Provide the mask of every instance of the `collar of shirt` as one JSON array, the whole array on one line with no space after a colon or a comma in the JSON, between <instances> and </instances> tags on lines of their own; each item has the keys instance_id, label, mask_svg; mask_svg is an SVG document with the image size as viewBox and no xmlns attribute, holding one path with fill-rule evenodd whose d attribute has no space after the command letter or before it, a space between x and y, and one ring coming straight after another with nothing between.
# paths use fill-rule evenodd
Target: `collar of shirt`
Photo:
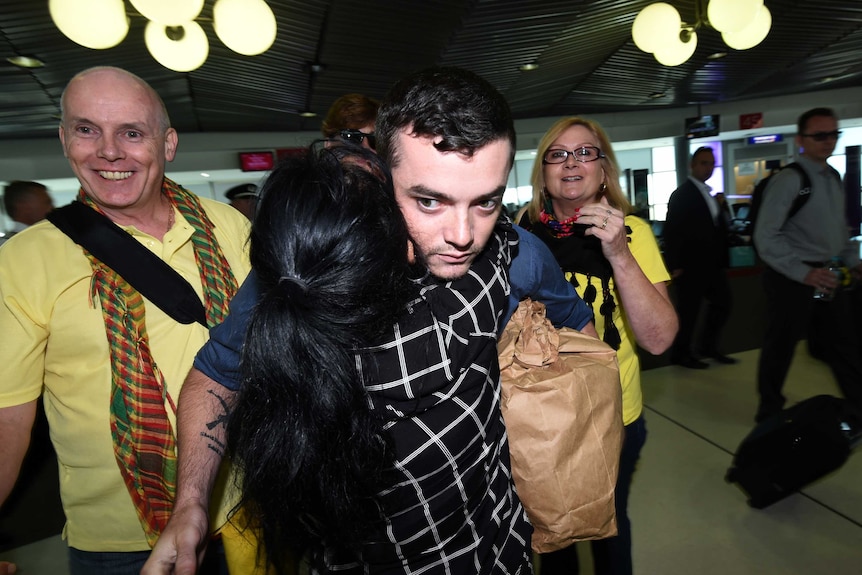
<instances>
[{"instance_id":1,"label":"collar of shirt","mask_svg":"<svg viewBox=\"0 0 862 575\"><path fill-rule=\"evenodd\" d=\"M840 177L836 177L836 173L833 167L827 163L823 164L814 161L805 156L799 156L797 160L809 173L811 175L818 174L828 180L831 177L840 180Z\"/></svg>"},{"instance_id":2,"label":"collar of shirt","mask_svg":"<svg viewBox=\"0 0 862 575\"><path fill-rule=\"evenodd\" d=\"M694 183L694 184L701 193L708 207L714 223L716 222L719 214L719 207L717 202L710 192L713 189L705 183L700 181L689 175L689 180Z\"/></svg>"}]
</instances>

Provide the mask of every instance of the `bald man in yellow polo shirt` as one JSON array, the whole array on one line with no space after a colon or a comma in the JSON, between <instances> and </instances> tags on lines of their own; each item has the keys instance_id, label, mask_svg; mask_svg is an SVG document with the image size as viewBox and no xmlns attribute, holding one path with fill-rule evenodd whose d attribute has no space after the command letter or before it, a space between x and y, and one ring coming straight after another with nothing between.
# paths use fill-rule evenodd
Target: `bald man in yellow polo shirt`
<instances>
[{"instance_id":1,"label":"bald man in yellow polo shirt","mask_svg":"<svg viewBox=\"0 0 862 575\"><path fill-rule=\"evenodd\" d=\"M42 395L59 464L61 497L67 520L63 535L70 547L70 572L74 575L118 575L139 572L171 511L175 481L175 412L180 389L197 351L208 338L208 328L200 323L181 324L140 294L116 272L74 242L52 223L43 221L16 235L0 248L0 478L0 504L5 500L14 484L28 443L37 401ZM245 247L249 222L229 205L197 197L165 177L165 165L176 153L178 138L159 95L140 78L117 68L99 67L82 72L71 80L62 97L62 117L59 133L64 152L81 184L78 201L102 214L177 272L193 289L204 305L208 327L220 322L229 300L250 269Z\"/></svg>"}]
</instances>

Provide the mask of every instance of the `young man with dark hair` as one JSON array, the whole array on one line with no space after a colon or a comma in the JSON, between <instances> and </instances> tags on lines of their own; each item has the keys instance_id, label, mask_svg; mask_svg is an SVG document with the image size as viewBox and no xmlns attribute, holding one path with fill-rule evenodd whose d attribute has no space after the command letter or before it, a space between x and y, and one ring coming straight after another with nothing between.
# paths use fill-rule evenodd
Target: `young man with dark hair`
<instances>
[{"instance_id":1,"label":"young man with dark hair","mask_svg":"<svg viewBox=\"0 0 862 575\"><path fill-rule=\"evenodd\" d=\"M499 220L501 202L514 154L514 129L506 101L490 84L472 73L457 69L430 69L398 82L383 102L378 120L378 151L391 168L395 199L407 224L412 255L426 273L419 281L424 298L438 298L435 313L427 317L409 305L403 313L391 341L376 347L379 352L372 378L356 363L369 390L369 399L387 419L384 427L393 441L396 462L389 482L379 487L386 515L384 530L368 534L368 541L348 563L327 550L327 570L340 573L389 572L525 574L531 572L530 527L512 484L506 435L500 411L496 335L521 297L529 295L546 302L552 321L596 334L588 311L539 240ZM217 422L228 417L223 406L232 404L240 387L238 352L257 290L253 278L241 288L227 322L212 332L213 345L199 355L180 402L180 491L172 521L143 573L194 574L201 533L207 530L206 506L212 474L221 456L226 430ZM444 334L439 344L409 351L410 341L435 333Z\"/></svg>"}]
</instances>

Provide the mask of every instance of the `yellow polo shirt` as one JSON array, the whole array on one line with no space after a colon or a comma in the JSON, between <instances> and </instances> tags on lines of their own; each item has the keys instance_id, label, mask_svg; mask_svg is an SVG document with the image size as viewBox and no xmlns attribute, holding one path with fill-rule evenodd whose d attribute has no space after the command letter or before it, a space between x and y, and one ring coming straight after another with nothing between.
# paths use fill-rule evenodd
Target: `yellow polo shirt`
<instances>
[{"instance_id":1,"label":"yellow polo shirt","mask_svg":"<svg viewBox=\"0 0 862 575\"><path fill-rule=\"evenodd\" d=\"M70 546L86 551L137 551L150 549L115 458L109 420L111 377L108 342L98 297L91 298L92 267L80 248L50 222L43 221L14 236L0 248L0 391L0 407L20 405L43 395L52 440L59 460L61 497L67 521L64 534ZM146 299L146 326L152 352L167 384L168 392L176 404L182 384L191 367L194 356L208 338L208 330L196 322L189 325L179 324ZM128 226L131 235L170 265L193 286L203 301L203 290L191 242L193 227L175 210L175 224L161 241ZM214 225L216 238L239 284L250 270L247 256L248 220L232 207L217 201L200 199ZM213 525L220 525L225 509L213 513ZM212 510L228 503L214 498ZM175 429L174 413L168 408Z\"/></svg>"}]
</instances>

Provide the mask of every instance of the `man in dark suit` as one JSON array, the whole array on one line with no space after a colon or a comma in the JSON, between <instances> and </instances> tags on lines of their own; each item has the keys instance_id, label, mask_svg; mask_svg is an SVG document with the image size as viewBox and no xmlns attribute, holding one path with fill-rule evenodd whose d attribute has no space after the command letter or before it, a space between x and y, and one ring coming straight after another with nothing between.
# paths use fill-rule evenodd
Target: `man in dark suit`
<instances>
[{"instance_id":1,"label":"man in dark suit","mask_svg":"<svg viewBox=\"0 0 862 575\"><path fill-rule=\"evenodd\" d=\"M696 349L701 356L710 358L720 363L731 364L737 361L720 353L718 347L721 330L729 316L731 304L731 295L725 271L729 264L727 223L716 200L710 193L711 189L705 182L712 174L715 167L715 157L712 148L702 146L692 155L690 177L670 197L664 231L665 259L672 276L675 289L680 328L671 351L671 363L693 369L706 369L709 364L699 359L692 351L691 346L702 300L707 300L707 311Z\"/></svg>"}]
</instances>

